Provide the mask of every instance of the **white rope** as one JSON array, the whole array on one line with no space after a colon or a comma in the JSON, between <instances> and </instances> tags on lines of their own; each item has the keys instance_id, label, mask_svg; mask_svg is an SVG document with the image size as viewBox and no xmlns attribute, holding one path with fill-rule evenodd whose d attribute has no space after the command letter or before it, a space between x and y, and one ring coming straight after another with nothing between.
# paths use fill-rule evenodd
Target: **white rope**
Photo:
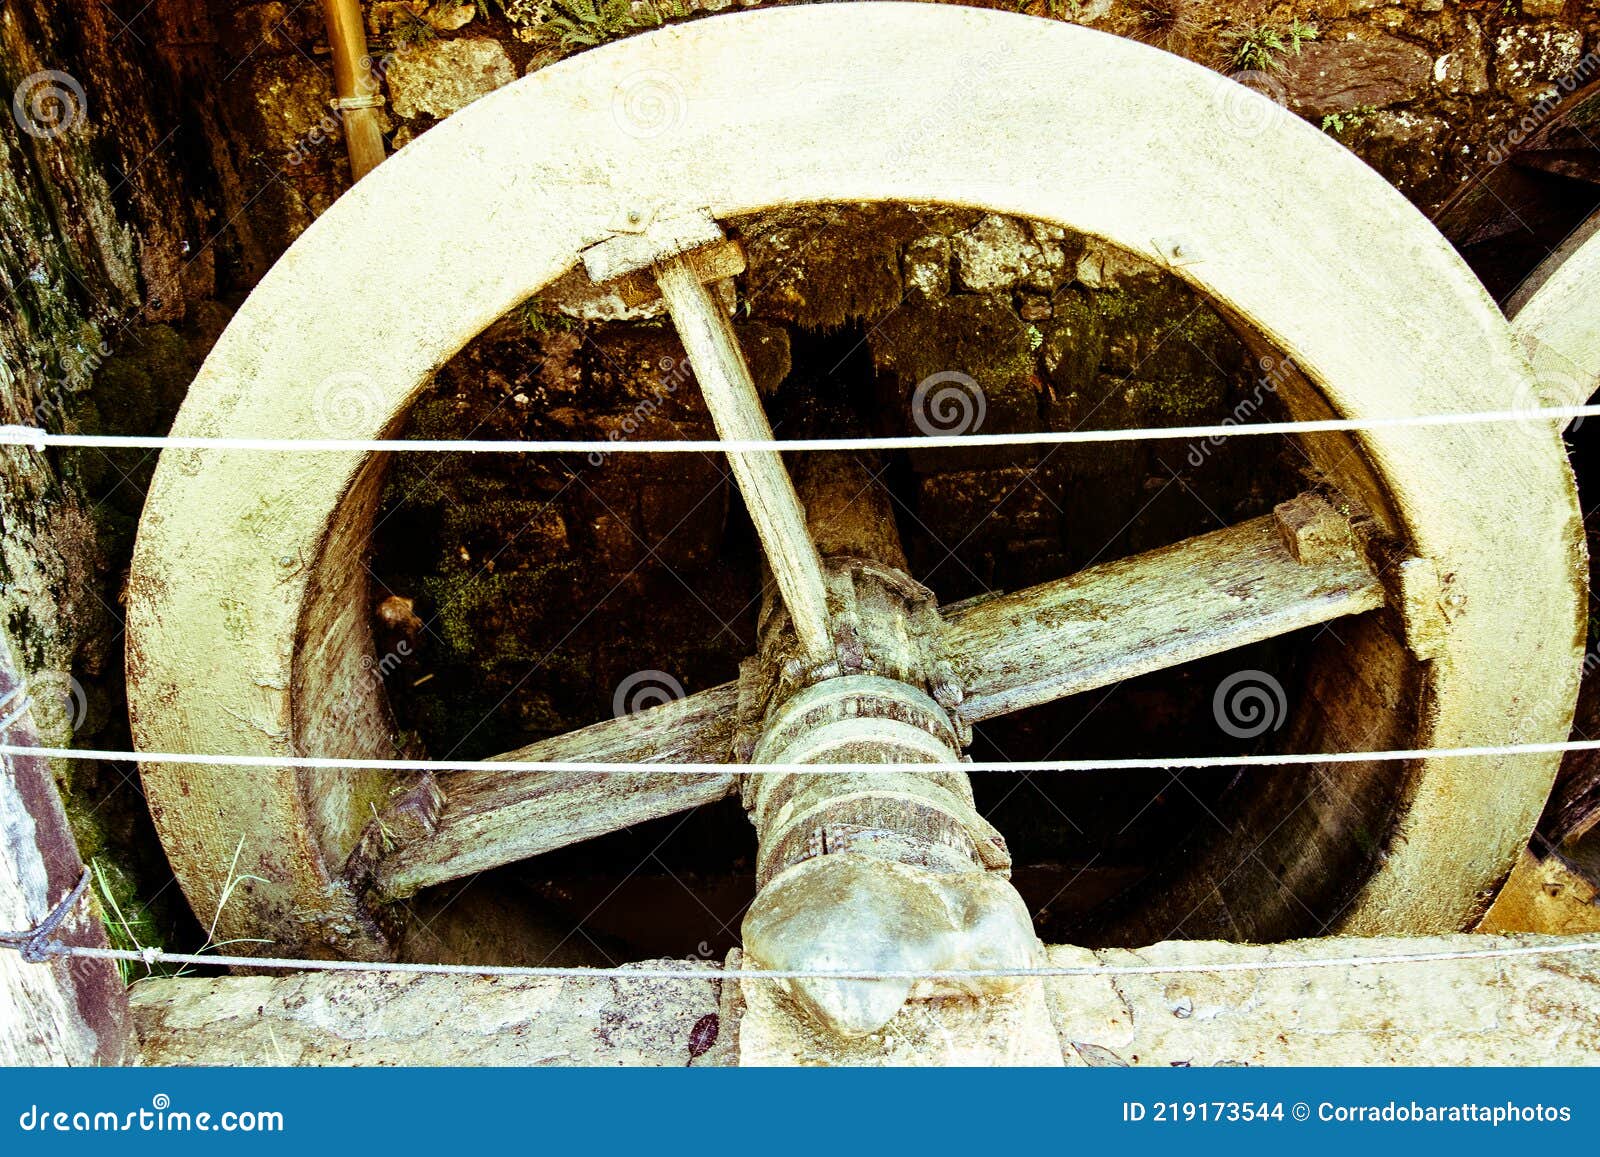
<instances>
[{"instance_id":1,"label":"white rope","mask_svg":"<svg viewBox=\"0 0 1600 1157\"><path fill-rule=\"evenodd\" d=\"M1347 752L1242 754L1238 755L899 764L766 764L503 760L436 760L309 757L271 754L159 753L8 744L0 744L0 755L132 763L254 768L283 767L316 770L465 771L608 773L638 773L693 776L740 774L900 774L909 769L921 773L950 772L987 772L1169 770L1294 766L1327 763L1395 762L1447 758L1474 758L1554 754L1600 750L1600 740L1573 740L1561 742Z\"/></svg>"},{"instance_id":2,"label":"white rope","mask_svg":"<svg viewBox=\"0 0 1600 1157\"><path fill-rule=\"evenodd\" d=\"M1600 414L1600 404L1460 413L1239 424L1231 421L1208 425L996 434L955 434L778 440L437 440L297 438L59 434L28 426L0 426L0 444L45 447L176 449L231 449L276 452L381 452L552 453L683 453L771 451L844 451L874 449L976 448L1134 441L1151 439L1192 440L1220 439L1238 436L1338 432L1393 428L1438 427L1474 424L1556 422Z\"/></svg>"},{"instance_id":3,"label":"white rope","mask_svg":"<svg viewBox=\"0 0 1600 1157\"><path fill-rule=\"evenodd\" d=\"M889 970L748 970L735 975L775 980L808 979L962 979L1080 977L1231 973L1419 964L1464 960L1545 957L1600 952L1600 938L1573 942L1366 956L1138 965L1089 965L975 969ZM51 944L43 950L50 955L136 962L286 970L552 978L583 980L706 980L722 972L717 968L607 968L441 964L304 959L172 953L150 947L138 950L105 949Z\"/></svg>"}]
</instances>

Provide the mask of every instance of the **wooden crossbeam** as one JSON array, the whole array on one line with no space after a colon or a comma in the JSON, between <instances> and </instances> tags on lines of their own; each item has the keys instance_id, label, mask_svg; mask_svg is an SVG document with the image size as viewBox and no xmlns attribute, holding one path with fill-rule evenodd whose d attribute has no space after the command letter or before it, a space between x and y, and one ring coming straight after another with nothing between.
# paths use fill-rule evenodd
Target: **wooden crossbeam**
<instances>
[{"instance_id":1,"label":"wooden crossbeam","mask_svg":"<svg viewBox=\"0 0 1600 1157\"><path fill-rule=\"evenodd\" d=\"M1358 550L1298 548L1294 532L1278 515L1270 515L1164 548L1086 570L1064 579L954 609L948 620L947 653L966 691L960 714L967 722L978 722L1384 605L1385 590Z\"/></svg>"},{"instance_id":2,"label":"wooden crossbeam","mask_svg":"<svg viewBox=\"0 0 1600 1157\"><path fill-rule=\"evenodd\" d=\"M446 800L433 835L398 847L376 864L373 887L380 899L400 899L428 886L509 863L636 824L720 800L736 790L735 768L725 774L685 775L638 772L457 772L438 779ZM738 687L728 684L674 702L540 742L498 757L508 761L639 763L721 763L729 758L735 723Z\"/></svg>"},{"instance_id":3,"label":"wooden crossbeam","mask_svg":"<svg viewBox=\"0 0 1600 1157\"><path fill-rule=\"evenodd\" d=\"M966 693L958 712L968 722L979 721L1384 605L1385 589L1348 537L1348 528L1321 500L1308 495L1281 506L1278 513L1020 592L952 609L944 648ZM372 888L381 900L404 898L423 888L722 799L736 790L736 770L692 776L649 772L460 772L439 777L445 801L433 834L392 847L374 866ZM722 763L730 758L737 713L737 685L729 684L635 715L614 719L506 754L504 760L639 763Z\"/></svg>"}]
</instances>

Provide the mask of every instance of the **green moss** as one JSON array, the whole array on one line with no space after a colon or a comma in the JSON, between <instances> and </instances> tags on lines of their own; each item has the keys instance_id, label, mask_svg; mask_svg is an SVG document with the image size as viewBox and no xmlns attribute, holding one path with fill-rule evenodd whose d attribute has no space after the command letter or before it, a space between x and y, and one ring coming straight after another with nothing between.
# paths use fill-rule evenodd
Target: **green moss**
<instances>
[{"instance_id":1,"label":"green moss","mask_svg":"<svg viewBox=\"0 0 1600 1157\"><path fill-rule=\"evenodd\" d=\"M528 645L517 623L502 618L522 608L538 608L561 582L574 574L575 564L565 561L518 571L455 570L421 579L421 590L434 609L433 627L450 652L449 658L459 661L475 655L478 663L537 662L545 656L539 647Z\"/></svg>"},{"instance_id":2,"label":"green moss","mask_svg":"<svg viewBox=\"0 0 1600 1157\"><path fill-rule=\"evenodd\" d=\"M1044 340L1041 346L1041 360L1046 379L1054 390L1065 394L1086 389L1098 372L1105 346L1106 328L1101 311L1081 292L1069 290L1058 295L1054 302L1053 317L1043 331Z\"/></svg>"},{"instance_id":3,"label":"green moss","mask_svg":"<svg viewBox=\"0 0 1600 1157\"><path fill-rule=\"evenodd\" d=\"M91 871L94 899L112 947L129 950L174 944L188 926L184 921L180 896L158 886L156 879L171 876L143 812L142 795L124 785L108 788L100 775L85 765L61 763L55 768L60 797L80 855ZM124 969L124 978L133 979L133 969ZM136 975L147 974L141 966Z\"/></svg>"},{"instance_id":4,"label":"green moss","mask_svg":"<svg viewBox=\"0 0 1600 1157\"><path fill-rule=\"evenodd\" d=\"M1141 295L1121 290L1100 290L1093 294L1094 307L1100 318L1107 322L1127 321L1139 317L1144 310L1144 299Z\"/></svg>"},{"instance_id":5,"label":"green moss","mask_svg":"<svg viewBox=\"0 0 1600 1157\"><path fill-rule=\"evenodd\" d=\"M1129 406L1140 422L1197 424L1203 419L1215 417L1226 395L1226 383L1217 377L1193 379L1180 379L1168 382L1129 382L1126 395Z\"/></svg>"},{"instance_id":6,"label":"green moss","mask_svg":"<svg viewBox=\"0 0 1600 1157\"><path fill-rule=\"evenodd\" d=\"M99 428L108 433L127 433L145 427L155 409L155 390L149 374L138 360L131 358L114 358L104 366L96 378L92 402Z\"/></svg>"},{"instance_id":7,"label":"green moss","mask_svg":"<svg viewBox=\"0 0 1600 1157\"><path fill-rule=\"evenodd\" d=\"M1004 300L994 296L964 295L908 303L871 332L868 341L877 367L895 374L908 400L918 384L935 374L952 371L972 376L987 396L992 416L997 404L1021 421L1030 407L1024 404L1019 410L1006 406L1008 401L1037 391L1029 383L1036 365L1027 327ZM1030 409L1037 414L1036 401Z\"/></svg>"},{"instance_id":8,"label":"green moss","mask_svg":"<svg viewBox=\"0 0 1600 1157\"><path fill-rule=\"evenodd\" d=\"M1243 357L1242 348L1222 319L1189 288L1170 278L1123 290L1101 291L1092 294L1092 304L1101 317L1105 339L1101 369L1110 374L1153 381L1174 381L1209 377L1228 378L1236 371Z\"/></svg>"}]
</instances>

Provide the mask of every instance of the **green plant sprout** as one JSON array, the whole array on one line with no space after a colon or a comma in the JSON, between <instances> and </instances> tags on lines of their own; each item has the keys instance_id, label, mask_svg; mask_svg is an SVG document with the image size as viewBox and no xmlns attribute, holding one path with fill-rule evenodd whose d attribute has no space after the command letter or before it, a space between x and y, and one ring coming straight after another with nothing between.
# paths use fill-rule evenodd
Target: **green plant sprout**
<instances>
[{"instance_id":1,"label":"green plant sprout","mask_svg":"<svg viewBox=\"0 0 1600 1157\"><path fill-rule=\"evenodd\" d=\"M194 953L199 955L235 944L247 943L270 944L272 940L260 938L234 938L220 941L216 940L216 930L222 914L237 887L246 880L266 884L270 882L257 875L237 872L237 867L245 837L241 835L235 849L230 866L203 944ZM175 974L180 977L188 973L190 967L184 966Z\"/></svg>"},{"instance_id":2,"label":"green plant sprout","mask_svg":"<svg viewBox=\"0 0 1600 1157\"><path fill-rule=\"evenodd\" d=\"M574 328L574 321L563 314L548 312L535 300L530 300L523 305L521 312L521 320L524 332L530 335L538 335L553 332L567 332Z\"/></svg>"},{"instance_id":3,"label":"green plant sprout","mask_svg":"<svg viewBox=\"0 0 1600 1157\"><path fill-rule=\"evenodd\" d=\"M130 919L119 904L100 864L96 857L90 864L95 892L104 916L104 924L110 946L115 949L129 951L140 951L143 947L134 927L150 923L147 918ZM132 982L133 961L117 960L116 967L125 986Z\"/></svg>"},{"instance_id":4,"label":"green plant sprout","mask_svg":"<svg viewBox=\"0 0 1600 1157\"><path fill-rule=\"evenodd\" d=\"M1281 58L1285 55L1300 56L1304 43L1318 39L1319 31L1315 26L1294 17L1287 26L1259 25L1233 33L1227 39L1230 63L1236 71L1281 72L1284 66Z\"/></svg>"},{"instance_id":5,"label":"green plant sprout","mask_svg":"<svg viewBox=\"0 0 1600 1157\"><path fill-rule=\"evenodd\" d=\"M1363 104L1346 111L1327 114L1322 118L1321 125L1322 130L1341 137L1349 130L1353 130L1376 114L1378 110L1373 104Z\"/></svg>"},{"instance_id":6,"label":"green plant sprout","mask_svg":"<svg viewBox=\"0 0 1600 1157\"><path fill-rule=\"evenodd\" d=\"M428 21L402 8L397 15L397 20L390 33L391 44L396 48L407 47L430 42L437 38L437 32Z\"/></svg>"},{"instance_id":7,"label":"green plant sprout","mask_svg":"<svg viewBox=\"0 0 1600 1157\"><path fill-rule=\"evenodd\" d=\"M684 0L647 0L636 7L631 0L547 0L545 25L557 38L562 49L576 49L592 47L632 32L658 27L669 20L685 18L691 13Z\"/></svg>"}]
</instances>

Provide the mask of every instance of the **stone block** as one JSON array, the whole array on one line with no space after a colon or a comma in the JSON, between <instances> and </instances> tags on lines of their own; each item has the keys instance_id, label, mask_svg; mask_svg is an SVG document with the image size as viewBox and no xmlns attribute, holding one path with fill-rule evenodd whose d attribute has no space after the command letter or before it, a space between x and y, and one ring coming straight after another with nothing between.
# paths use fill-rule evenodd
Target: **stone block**
<instances>
[{"instance_id":1,"label":"stone block","mask_svg":"<svg viewBox=\"0 0 1600 1157\"><path fill-rule=\"evenodd\" d=\"M954 235L950 240L956 278L962 288L973 293L993 293L1021 287L1051 292L1063 279L1067 270L1066 252L1059 240L1042 239L1017 219L990 214L970 229Z\"/></svg>"},{"instance_id":2,"label":"stone block","mask_svg":"<svg viewBox=\"0 0 1600 1157\"><path fill-rule=\"evenodd\" d=\"M405 48L394 54L386 75L394 115L404 118L426 115L442 119L516 78L516 70L500 42L482 37L427 42Z\"/></svg>"},{"instance_id":3,"label":"stone block","mask_svg":"<svg viewBox=\"0 0 1600 1157\"><path fill-rule=\"evenodd\" d=\"M1380 108L1416 99L1425 92L1432 78L1434 61L1424 49L1390 36L1367 40L1315 42L1303 45L1298 56L1285 56L1282 77L1290 108L1301 115L1317 117L1368 107Z\"/></svg>"}]
</instances>

